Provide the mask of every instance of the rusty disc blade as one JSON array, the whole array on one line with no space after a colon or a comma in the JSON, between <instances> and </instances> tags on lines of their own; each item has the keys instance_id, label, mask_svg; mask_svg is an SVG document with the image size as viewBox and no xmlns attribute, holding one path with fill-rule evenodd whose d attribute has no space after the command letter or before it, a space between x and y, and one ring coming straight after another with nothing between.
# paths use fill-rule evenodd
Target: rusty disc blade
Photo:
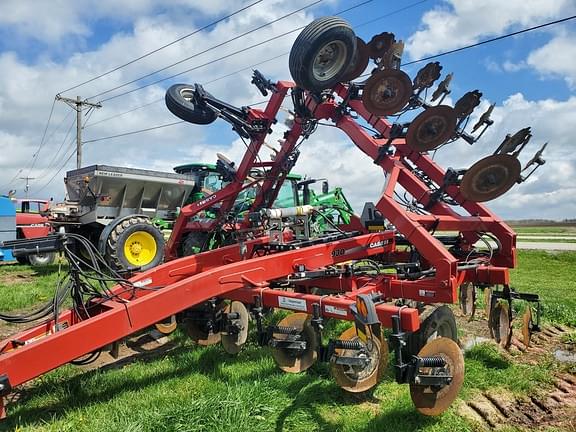
<instances>
[{"instance_id":1,"label":"rusty disc blade","mask_svg":"<svg viewBox=\"0 0 576 432\"><path fill-rule=\"evenodd\" d=\"M519 160L514 156L506 154L499 154L489 156L478 161L464 174L460 186L460 192L465 199L477 202L485 202L497 198L505 193L517 182L520 177L521 167Z\"/></svg>"},{"instance_id":2,"label":"rusty disc blade","mask_svg":"<svg viewBox=\"0 0 576 432\"><path fill-rule=\"evenodd\" d=\"M452 107L445 105L439 105L428 108L417 116L411 123L408 128L406 136L406 142L414 151L423 152L433 150L445 142L455 134L457 118Z\"/></svg>"},{"instance_id":3,"label":"rusty disc blade","mask_svg":"<svg viewBox=\"0 0 576 432\"><path fill-rule=\"evenodd\" d=\"M484 301L485 313L486 317L489 321L490 317L491 301L492 292L492 289L488 287L484 289Z\"/></svg>"},{"instance_id":4,"label":"rusty disc blade","mask_svg":"<svg viewBox=\"0 0 576 432\"><path fill-rule=\"evenodd\" d=\"M476 295L476 291L474 286L471 282L467 282L460 285L459 294L459 302L460 308L464 316L468 317L471 320L474 316L476 307L475 305Z\"/></svg>"},{"instance_id":5,"label":"rusty disc blade","mask_svg":"<svg viewBox=\"0 0 576 432\"><path fill-rule=\"evenodd\" d=\"M415 77L413 85L414 89L422 90L431 87L435 81L439 78L441 73L442 67L439 62L430 62L420 69Z\"/></svg>"},{"instance_id":6,"label":"rusty disc blade","mask_svg":"<svg viewBox=\"0 0 576 432\"><path fill-rule=\"evenodd\" d=\"M306 341L306 349L299 353L284 348L272 347L272 355L279 368L285 372L292 373L297 373L305 371L313 365L317 359L317 353L318 341L316 333L310 323L310 317L305 313L294 313L287 316L277 324L279 326L292 327L296 328L304 341ZM274 338L281 340L287 339L289 335L283 334L274 334Z\"/></svg>"},{"instance_id":7,"label":"rusty disc blade","mask_svg":"<svg viewBox=\"0 0 576 432\"><path fill-rule=\"evenodd\" d=\"M221 339L222 345L225 351L230 354L238 354L243 346L246 342L248 336L249 324L249 314L247 308L243 303L237 301L233 301L225 310L226 313L235 313L239 315L237 322L239 326L239 330L238 333L229 333L226 331L221 331Z\"/></svg>"},{"instance_id":8,"label":"rusty disc blade","mask_svg":"<svg viewBox=\"0 0 576 432\"><path fill-rule=\"evenodd\" d=\"M161 333L166 335L170 334L176 330L177 326L176 316L175 315L171 315L171 316L162 321L155 324L155 328Z\"/></svg>"},{"instance_id":9,"label":"rusty disc blade","mask_svg":"<svg viewBox=\"0 0 576 432\"><path fill-rule=\"evenodd\" d=\"M508 348L510 346L512 335L512 323L511 323L509 307L506 303L500 302L492 310L489 322L490 326L490 331L492 336L498 344L504 348Z\"/></svg>"},{"instance_id":10,"label":"rusty disc blade","mask_svg":"<svg viewBox=\"0 0 576 432\"><path fill-rule=\"evenodd\" d=\"M365 346L365 352L361 352L357 350L336 349L336 355L350 357L361 357L369 359L369 363L365 366L353 366L337 364L335 362L331 362L330 368L332 375L339 386L346 391L353 393L358 393L365 392L377 385L386 367L388 360L388 347L387 342L374 337L371 342ZM355 327L351 327L342 333L339 338L340 340L359 341Z\"/></svg>"},{"instance_id":11,"label":"rusty disc blade","mask_svg":"<svg viewBox=\"0 0 576 432\"><path fill-rule=\"evenodd\" d=\"M377 116L388 116L398 112L408 103L412 94L412 83L408 75L402 71L395 69L386 69L378 72L374 74L367 80L363 90L362 99L365 108L371 113Z\"/></svg>"},{"instance_id":12,"label":"rusty disc blade","mask_svg":"<svg viewBox=\"0 0 576 432\"><path fill-rule=\"evenodd\" d=\"M369 54L367 46L361 38L357 37L356 40L356 53L354 59L342 81L347 82L352 81L360 76L364 71L368 65L370 59Z\"/></svg>"},{"instance_id":13,"label":"rusty disc blade","mask_svg":"<svg viewBox=\"0 0 576 432\"><path fill-rule=\"evenodd\" d=\"M417 355L421 357L430 357L441 356L446 362L447 372L453 376L451 383L442 387L410 384L410 392L412 400L417 410L421 413L428 416L436 416L444 412L456 398L460 390L464 380L464 359L461 350L455 342L447 338L437 338L425 345ZM434 374L437 368L420 368L420 373Z\"/></svg>"},{"instance_id":14,"label":"rusty disc blade","mask_svg":"<svg viewBox=\"0 0 576 432\"><path fill-rule=\"evenodd\" d=\"M381 58L385 55L392 46L395 40L395 34L387 32L383 32L383 33L373 36L367 45L369 56L374 59Z\"/></svg>"},{"instance_id":15,"label":"rusty disc blade","mask_svg":"<svg viewBox=\"0 0 576 432\"><path fill-rule=\"evenodd\" d=\"M523 323L522 328L523 342L526 347L530 347L531 338L532 332L533 321L532 320L532 312L531 308L528 304L523 316Z\"/></svg>"}]
</instances>

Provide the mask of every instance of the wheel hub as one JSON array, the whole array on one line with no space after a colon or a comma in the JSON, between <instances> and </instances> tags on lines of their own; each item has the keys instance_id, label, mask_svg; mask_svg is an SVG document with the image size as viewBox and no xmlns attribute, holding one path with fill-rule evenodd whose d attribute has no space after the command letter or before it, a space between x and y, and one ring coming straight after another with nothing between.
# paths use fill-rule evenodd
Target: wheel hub
<instances>
[{"instance_id":1,"label":"wheel hub","mask_svg":"<svg viewBox=\"0 0 576 432\"><path fill-rule=\"evenodd\" d=\"M335 76L342 68L346 57L346 51L347 49L344 43L340 41L334 41L325 45L320 49L313 62L313 73L316 79L322 80L328 80Z\"/></svg>"}]
</instances>

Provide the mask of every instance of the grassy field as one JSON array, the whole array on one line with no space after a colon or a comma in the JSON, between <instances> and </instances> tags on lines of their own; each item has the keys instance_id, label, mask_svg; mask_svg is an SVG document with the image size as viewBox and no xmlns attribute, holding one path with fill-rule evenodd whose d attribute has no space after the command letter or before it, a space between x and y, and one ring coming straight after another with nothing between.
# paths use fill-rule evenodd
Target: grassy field
<instances>
[{"instance_id":1,"label":"grassy field","mask_svg":"<svg viewBox=\"0 0 576 432\"><path fill-rule=\"evenodd\" d=\"M160 352L118 368L113 367L85 372L72 366L65 366L42 377L24 390L19 401L10 408L8 420L0 424L0 430L93 431L384 431L470 431L479 429L459 414L458 403L440 418L427 418L416 413L412 406L408 387L394 384L391 367L372 395L359 397L344 393L330 378L327 364L317 364L305 373L294 375L281 373L276 367L267 349L257 348L253 339L236 358L225 354L219 346L202 348L194 346L178 332L174 337L174 348L168 353ZM546 318L564 324L576 324L576 282L571 273L576 263L576 253L549 254L545 252L521 251L519 255L520 267L512 273L513 284L519 291L538 292L544 299ZM466 381L460 397L466 400L487 389L504 389L518 395L542 391L550 387L556 366L547 356L539 365L519 364L490 344L477 345L466 354ZM18 288L1 282L12 269L0 268L0 288L3 294ZM49 281L38 284L36 299L50 298ZM20 303L10 297L0 296L0 311ZM345 323L339 323L330 328L334 334L341 332ZM54 278L52 273L37 279ZM28 290L29 286L17 289Z\"/></svg>"},{"instance_id":2,"label":"grassy field","mask_svg":"<svg viewBox=\"0 0 576 432\"><path fill-rule=\"evenodd\" d=\"M567 235L576 235L576 226L511 226L517 234L554 234L558 235L562 234Z\"/></svg>"}]
</instances>

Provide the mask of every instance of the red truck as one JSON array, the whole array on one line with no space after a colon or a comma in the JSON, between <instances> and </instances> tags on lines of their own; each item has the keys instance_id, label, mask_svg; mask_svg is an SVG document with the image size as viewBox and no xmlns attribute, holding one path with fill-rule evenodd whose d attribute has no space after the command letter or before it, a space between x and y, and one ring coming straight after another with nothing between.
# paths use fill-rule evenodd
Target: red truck
<instances>
[{"instance_id":1,"label":"red truck","mask_svg":"<svg viewBox=\"0 0 576 432\"><path fill-rule=\"evenodd\" d=\"M16 217L17 239L28 239L48 236L47 235L53 230L45 213L48 209L49 205L49 201L40 199L12 199L16 208ZM33 255L17 257L18 262L22 264L30 264L35 266L52 264L56 258L56 253L39 253Z\"/></svg>"}]
</instances>

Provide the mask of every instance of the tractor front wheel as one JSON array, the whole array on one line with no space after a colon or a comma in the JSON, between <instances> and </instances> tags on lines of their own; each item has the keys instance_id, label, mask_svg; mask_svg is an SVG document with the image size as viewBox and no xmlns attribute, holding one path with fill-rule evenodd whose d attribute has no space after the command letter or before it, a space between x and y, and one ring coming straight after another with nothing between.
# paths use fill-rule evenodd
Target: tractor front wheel
<instances>
[{"instance_id":1,"label":"tractor front wheel","mask_svg":"<svg viewBox=\"0 0 576 432\"><path fill-rule=\"evenodd\" d=\"M140 270L146 270L154 267L160 264L163 260L165 242L162 233L152 225L151 221L148 218L135 216L124 220L116 225L109 235L107 242L107 257L109 262L115 269L122 270L126 270L136 268Z\"/></svg>"},{"instance_id":2,"label":"tractor front wheel","mask_svg":"<svg viewBox=\"0 0 576 432\"><path fill-rule=\"evenodd\" d=\"M52 252L48 252L46 253L41 253L29 255L27 259L31 266L45 266L53 264L56 260L56 253Z\"/></svg>"}]
</instances>

